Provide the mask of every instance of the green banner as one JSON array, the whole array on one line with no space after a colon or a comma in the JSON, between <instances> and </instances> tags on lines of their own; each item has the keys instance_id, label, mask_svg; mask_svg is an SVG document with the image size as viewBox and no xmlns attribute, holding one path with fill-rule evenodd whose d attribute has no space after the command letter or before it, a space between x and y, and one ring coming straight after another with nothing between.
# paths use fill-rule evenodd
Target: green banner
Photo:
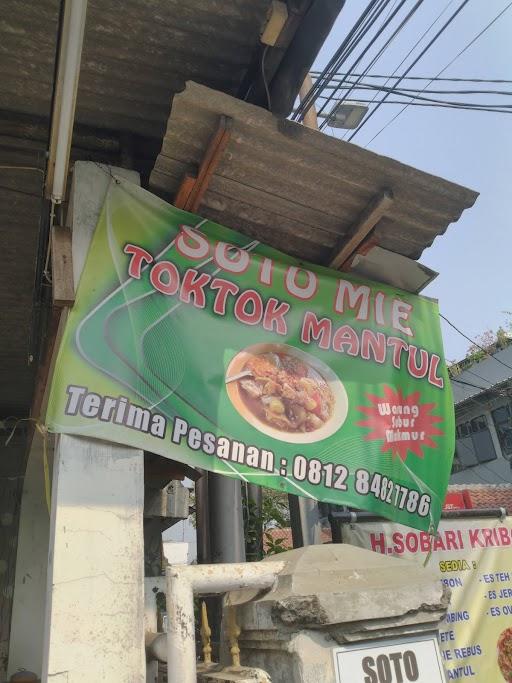
<instances>
[{"instance_id":1,"label":"green banner","mask_svg":"<svg viewBox=\"0 0 512 683\"><path fill-rule=\"evenodd\" d=\"M112 181L92 242L56 362L46 420L50 431L78 434L130 445L198 467L307 497L368 510L424 531L437 526L451 468L454 445L453 401L442 349L437 304L429 299L293 259L247 236L175 208L131 183Z\"/></svg>"}]
</instances>

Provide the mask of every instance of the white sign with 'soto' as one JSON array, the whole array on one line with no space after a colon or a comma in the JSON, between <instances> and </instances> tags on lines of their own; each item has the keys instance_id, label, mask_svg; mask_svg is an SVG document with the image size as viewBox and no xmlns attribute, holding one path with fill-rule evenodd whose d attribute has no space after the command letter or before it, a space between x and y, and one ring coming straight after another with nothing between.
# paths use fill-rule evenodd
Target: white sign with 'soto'
<instances>
[{"instance_id":1,"label":"white sign with 'soto'","mask_svg":"<svg viewBox=\"0 0 512 683\"><path fill-rule=\"evenodd\" d=\"M445 683L445 678L435 633L422 637L369 641L338 647L333 650L336 683Z\"/></svg>"}]
</instances>

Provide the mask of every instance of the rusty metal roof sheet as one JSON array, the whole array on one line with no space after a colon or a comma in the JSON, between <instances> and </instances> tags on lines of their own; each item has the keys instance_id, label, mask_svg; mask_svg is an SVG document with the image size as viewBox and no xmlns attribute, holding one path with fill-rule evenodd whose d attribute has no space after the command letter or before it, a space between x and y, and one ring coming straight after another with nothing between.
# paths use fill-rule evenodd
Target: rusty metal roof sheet
<instances>
[{"instance_id":1,"label":"rusty metal roof sheet","mask_svg":"<svg viewBox=\"0 0 512 683\"><path fill-rule=\"evenodd\" d=\"M233 119L231 137L211 180L199 210L201 215L243 232L302 259L321 264L329 263L337 246L377 194L384 189L392 189L394 201L389 213L377 225L374 233L381 247L415 259L469 207L476 201L477 193L466 188L367 150L289 121L280 121L264 110L198 84L188 83L185 91L175 97L162 148L150 178L151 189L172 200L185 173L195 171L223 114Z\"/></svg>"}]
</instances>

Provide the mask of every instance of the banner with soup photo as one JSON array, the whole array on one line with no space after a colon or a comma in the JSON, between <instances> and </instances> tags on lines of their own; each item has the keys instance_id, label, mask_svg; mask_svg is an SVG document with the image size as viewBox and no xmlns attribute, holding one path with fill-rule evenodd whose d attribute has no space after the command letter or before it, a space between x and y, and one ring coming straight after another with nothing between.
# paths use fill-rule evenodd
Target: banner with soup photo
<instances>
[{"instance_id":1,"label":"banner with soup photo","mask_svg":"<svg viewBox=\"0 0 512 683\"><path fill-rule=\"evenodd\" d=\"M365 509L426 531L437 527L454 453L453 402L443 353L437 302L399 290L299 261L240 233L175 208L126 180L111 183L90 248L56 362L46 420L50 431L78 434L130 445L197 467L313 499Z\"/></svg>"}]
</instances>

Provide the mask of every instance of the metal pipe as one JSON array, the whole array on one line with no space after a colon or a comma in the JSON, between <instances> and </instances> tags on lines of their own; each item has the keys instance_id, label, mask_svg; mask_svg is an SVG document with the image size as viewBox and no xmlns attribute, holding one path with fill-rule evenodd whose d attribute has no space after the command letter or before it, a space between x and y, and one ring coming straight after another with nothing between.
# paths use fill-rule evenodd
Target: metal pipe
<instances>
[{"instance_id":1,"label":"metal pipe","mask_svg":"<svg viewBox=\"0 0 512 683\"><path fill-rule=\"evenodd\" d=\"M209 509L208 484L208 472L204 470L200 470L201 474L195 483L195 497L197 560L198 564L205 564L211 561L210 542Z\"/></svg>"},{"instance_id":2,"label":"metal pipe","mask_svg":"<svg viewBox=\"0 0 512 683\"><path fill-rule=\"evenodd\" d=\"M62 31L59 48L58 71L55 95L52 114L51 134L47 174L47 183L46 192L53 205L62 203L66 192L67 176L74 122L79 77L87 11L87 0L66 0L65 4Z\"/></svg>"},{"instance_id":3,"label":"metal pipe","mask_svg":"<svg viewBox=\"0 0 512 683\"><path fill-rule=\"evenodd\" d=\"M167 662L167 633L146 633L145 637L146 645L146 653L149 660L157 660L163 663Z\"/></svg>"},{"instance_id":4,"label":"metal pipe","mask_svg":"<svg viewBox=\"0 0 512 683\"><path fill-rule=\"evenodd\" d=\"M247 484L247 511L248 525L254 536L247 541L246 548L246 552L248 561L254 561L261 560L263 555L263 531L262 508L263 498L261 486L254 484Z\"/></svg>"},{"instance_id":5,"label":"metal pipe","mask_svg":"<svg viewBox=\"0 0 512 683\"><path fill-rule=\"evenodd\" d=\"M270 588L274 583L277 575L281 572L285 565L283 561L271 561L273 562L202 565L169 565L167 569L167 606L168 620L167 645L168 683L196 683L197 677L195 639L194 608L193 602L194 594L214 593L221 594L231 590L241 590L251 588Z\"/></svg>"},{"instance_id":6,"label":"metal pipe","mask_svg":"<svg viewBox=\"0 0 512 683\"><path fill-rule=\"evenodd\" d=\"M321 543L321 521L319 507L317 501L289 494L290 522L292 533L293 547L297 548Z\"/></svg>"},{"instance_id":7,"label":"metal pipe","mask_svg":"<svg viewBox=\"0 0 512 683\"><path fill-rule=\"evenodd\" d=\"M167 612L168 616L167 641L168 683L196 683L197 679L196 663L195 630L193 595L192 585L185 577L181 577L177 574L172 574L173 566L167 568Z\"/></svg>"},{"instance_id":8,"label":"metal pipe","mask_svg":"<svg viewBox=\"0 0 512 683\"><path fill-rule=\"evenodd\" d=\"M504 518L507 514L506 508L487 508L485 509L444 510L441 515L441 519L445 520L456 519L497 518ZM329 516L331 523L388 522L389 520L378 515L362 512L351 512L337 511L331 513Z\"/></svg>"},{"instance_id":9,"label":"metal pipe","mask_svg":"<svg viewBox=\"0 0 512 683\"><path fill-rule=\"evenodd\" d=\"M209 473L208 478L210 545L211 561L215 563L236 562L245 562L245 546L243 524L241 489L240 481L215 473Z\"/></svg>"},{"instance_id":10,"label":"metal pipe","mask_svg":"<svg viewBox=\"0 0 512 683\"><path fill-rule=\"evenodd\" d=\"M208 561L215 563L242 562L246 560L242 505L241 482L216 473L209 472L208 477L208 504L209 556ZM222 607L220 599L216 598L209 598L207 602L211 620L212 640L215 656L220 656L218 649L220 645L221 635Z\"/></svg>"}]
</instances>

